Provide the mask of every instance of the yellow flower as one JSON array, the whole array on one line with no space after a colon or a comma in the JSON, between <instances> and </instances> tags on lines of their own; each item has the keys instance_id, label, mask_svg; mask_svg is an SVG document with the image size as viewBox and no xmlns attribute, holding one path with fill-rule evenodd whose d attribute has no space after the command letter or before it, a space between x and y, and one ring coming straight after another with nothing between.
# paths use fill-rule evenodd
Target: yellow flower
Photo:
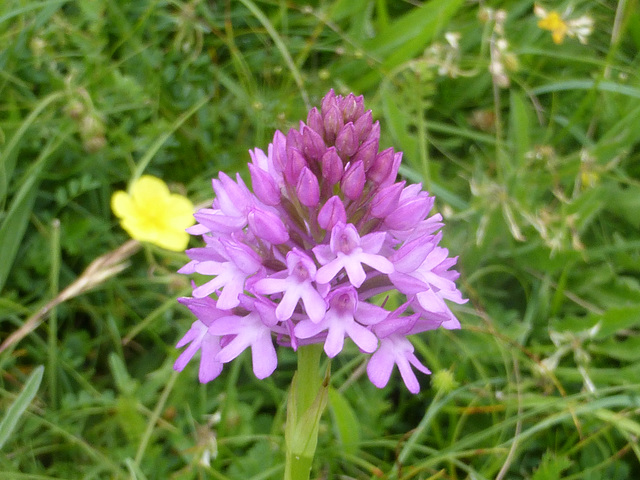
<instances>
[{"instance_id":1,"label":"yellow flower","mask_svg":"<svg viewBox=\"0 0 640 480\"><path fill-rule=\"evenodd\" d=\"M564 38L567 33L568 29L567 25L561 17L556 11L551 11L538 21L538 27L542 29L551 31L554 43L559 44L563 43Z\"/></svg>"},{"instance_id":2,"label":"yellow flower","mask_svg":"<svg viewBox=\"0 0 640 480\"><path fill-rule=\"evenodd\" d=\"M576 18L567 20L571 13L571 8L567 9L562 16L556 11L547 12L544 8L536 4L534 7L534 13L540 19L537 24L539 28L546 30L551 31L554 43L559 44L563 43L565 36L572 37L576 37L583 44L587 43L588 36L592 33L594 22L592 18L586 15Z\"/></svg>"},{"instance_id":3,"label":"yellow flower","mask_svg":"<svg viewBox=\"0 0 640 480\"><path fill-rule=\"evenodd\" d=\"M132 184L129 193L122 191L115 192L111 200L111 209L119 219L122 227L135 240L149 242L171 251L182 251L187 247L189 236L184 230L196 223L193 215L194 207L190 199L178 194L172 194L165 183L160 179L154 176L144 175Z\"/></svg>"}]
</instances>

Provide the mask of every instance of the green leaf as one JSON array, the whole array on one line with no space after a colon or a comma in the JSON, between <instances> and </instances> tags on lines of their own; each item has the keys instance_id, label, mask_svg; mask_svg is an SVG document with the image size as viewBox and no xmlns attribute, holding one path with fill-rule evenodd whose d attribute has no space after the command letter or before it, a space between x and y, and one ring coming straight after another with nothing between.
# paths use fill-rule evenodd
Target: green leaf
<instances>
[{"instance_id":1,"label":"green leaf","mask_svg":"<svg viewBox=\"0 0 640 480\"><path fill-rule=\"evenodd\" d=\"M513 89L510 98L510 136L515 159L517 163L511 167L518 168L525 165L525 155L531 149L530 140L531 135L530 130L530 118L528 106L525 102L522 94L518 93Z\"/></svg>"},{"instance_id":2,"label":"green leaf","mask_svg":"<svg viewBox=\"0 0 640 480\"><path fill-rule=\"evenodd\" d=\"M556 480L562 477L562 472L570 467L572 463L568 457L564 455L556 455L549 451L544 454L539 467L531 478L531 480Z\"/></svg>"},{"instance_id":3,"label":"green leaf","mask_svg":"<svg viewBox=\"0 0 640 480\"><path fill-rule=\"evenodd\" d=\"M109 365L116 385L120 392L125 395L132 395L137 388L137 382L131 378L121 358L115 353L111 353L108 358Z\"/></svg>"},{"instance_id":4,"label":"green leaf","mask_svg":"<svg viewBox=\"0 0 640 480\"><path fill-rule=\"evenodd\" d=\"M604 339L613 335L620 330L640 326L640 306L632 306L634 307L612 308L599 317L599 320L601 325L599 330L595 336L596 339Z\"/></svg>"},{"instance_id":5,"label":"green leaf","mask_svg":"<svg viewBox=\"0 0 640 480\"><path fill-rule=\"evenodd\" d=\"M617 186L606 189L603 193L602 200L603 207L612 213L624 219L636 228L640 228L640 215L637 214L640 209L640 193L637 188L632 187L624 189Z\"/></svg>"},{"instance_id":6,"label":"green leaf","mask_svg":"<svg viewBox=\"0 0 640 480\"><path fill-rule=\"evenodd\" d=\"M623 341L616 338L611 337L604 342L597 344L593 344L589 346L590 351L618 360L623 361L636 362L640 361L640 336L631 336Z\"/></svg>"},{"instance_id":7,"label":"green leaf","mask_svg":"<svg viewBox=\"0 0 640 480\"><path fill-rule=\"evenodd\" d=\"M329 391L329 407L337 433L338 442L344 449L346 453L353 454L355 453L360 442L361 436L360 424L354 412L346 398L335 389L331 388Z\"/></svg>"},{"instance_id":8,"label":"green leaf","mask_svg":"<svg viewBox=\"0 0 640 480\"><path fill-rule=\"evenodd\" d=\"M382 64L382 71L387 72L422 53L427 45L432 41L449 22L460 8L465 4L464 0L431 0L423 6L411 10L391 23L371 39L364 42L363 48L372 56L379 59ZM366 91L379 82L381 74L380 70L373 70L362 76L362 70L355 68L351 68L351 73L358 73L354 80L354 89L360 91Z\"/></svg>"},{"instance_id":9,"label":"green leaf","mask_svg":"<svg viewBox=\"0 0 640 480\"><path fill-rule=\"evenodd\" d=\"M14 199L8 213L4 218L0 227L0 252L2 252L2 260L0 263L0 291L2 291L10 271L26 230L37 193L37 188L30 185L21 195Z\"/></svg>"},{"instance_id":10,"label":"green leaf","mask_svg":"<svg viewBox=\"0 0 640 480\"><path fill-rule=\"evenodd\" d=\"M21 392L9 407L0 423L0 449L1 449L15 428L20 418L35 396L43 378L44 366L41 365L35 368L29 376Z\"/></svg>"},{"instance_id":11,"label":"green leaf","mask_svg":"<svg viewBox=\"0 0 640 480\"><path fill-rule=\"evenodd\" d=\"M38 190L41 175L53 151L57 149L69 132L65 132L56 137L52 138L42 150L38 157L21 179L17 193L13 196L10 206L0 225L0 251L4 260L0 264L0 291L2 291L15 257L21 244L29 219Z\"/></svg>"}]
</instances>

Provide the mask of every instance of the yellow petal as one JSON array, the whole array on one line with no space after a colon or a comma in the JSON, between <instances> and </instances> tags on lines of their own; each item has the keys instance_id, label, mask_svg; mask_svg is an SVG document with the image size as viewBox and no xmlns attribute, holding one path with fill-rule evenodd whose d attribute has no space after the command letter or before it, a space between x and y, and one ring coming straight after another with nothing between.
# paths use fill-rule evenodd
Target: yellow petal
<instances>
[{"instance_id":1,"label":"yellow petal","mask_svg":"<svg viewBox=\"0 0 640 480\"><path fill-rule=\"evenodd\" d=\"M143 175L131 187L131 195L135 203L139 205L148 208L151 206L157 206L161 203L164 203L170 195L169 189L168 188L164 181L156 177L148 175Z\"/></svg>"},{"instance_id":2,"label":"yellow petal","mask_svg":"<svg viewBox=\"0 0 640 480\"><path fill-rule=\"evenodd\" d=\"M552 32L552 38L555 44L562 44L563 42L566 30L562 30L560 29Z\"/></svg>"},{"instance_id":3,"label":"yellow petal","mask_svg":"<svg viewBox=\"0 0 640 480\"><path fill-rule=\"evenodd\" d=\"M123 191L117 191L112 195L111 202L111 208L115 215L119 218L124 218L132 213L133 208L133 204L130 195Z\"/></svg>"}]
</instances>

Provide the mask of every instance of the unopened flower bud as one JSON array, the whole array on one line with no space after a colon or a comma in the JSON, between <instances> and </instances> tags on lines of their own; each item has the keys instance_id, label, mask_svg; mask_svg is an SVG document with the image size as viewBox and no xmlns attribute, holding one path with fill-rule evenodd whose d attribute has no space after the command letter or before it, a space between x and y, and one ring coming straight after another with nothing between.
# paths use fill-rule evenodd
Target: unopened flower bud
<instances>
[{"instance_id":1,"label":"unopened flower bud","mask_svg":"<svg viewBox=\"0 0 640 480\"><path fill-rule=\"evenodd\" d=\"M363 162L361 160L350 165L348 169L346 170L341 183L341 188L346 197L352 200L357 200L362 193L366 180Z\"/></svg>"},{"instance_id":2,"label":"unopened flower bud","mask_svg":"<svg viewBox=\"0 0 640 480\"><path fill-rule=\"evenodd\" d=\"M320 195L318 179L309 168L305 166L300 173L296 187L296 192L301 203L308 207L314 207L318 205Z\"/></svg>"},{"instance_id":3,"label":"unopened flower bud","mask_svg":"<svg viewBox=\"0 0 640 480\"><path fill-rule=\"evenodd\" d=\"M270 211L254 209L248 213L248 221L250 229L256 237L264 239L273 244L282 244L289 240L289 234L284 224L279 216Z\"/></svg>"},{"instance_id":4,"label":"unopened flower bud","mask_svg":"<svg viewBox=\"0 0 640 480\"><path fill-rule=\"evenodd\" d=\"M388 176L393 165L394 153L393 148L389 148L378 154L369 170L367 172L368 178L377 184L381 184Z\"/></svg>"},{"instance_id":5,"label":"unopened flower bud","mask_svg":"<svg viewBox=\"0 0 640 480\"><path fill-rule=\"evenodd\" d=\"M358 150L359 143L353 123L348 123L342 127L338 133L335 143L337 149L343 158L352 156Z\"/></svg>"},{"instance_id":6,"label":"unopened flower bud","mask_svg":"<svg viewBox=\"0 0 640 480\"><path fill-rule=\"evenodd\" d=\"M398 207L385 218L385 224L390 228L396 230L406 230L410 228L425 217L433 205L433 197L429 197L426 193L423 192L410 198L401 200Z\"/></svg>"},{"instance_id":7,"label":"unopened flower bud","mask_svg":"<svg viewBox=\"0 0 640 480\"><path fill-rule=\"evenodd\" d=\"M322 116L316 107L313 107L310 111L307 118L307 125L311 128L322 137L324 137L324 122Z\"/></svg>"},{"instance_id":8,"label":"unopened flower bud","mask_svg":"<svg viewBox=\"0 0 640 480\"><path fill-rule=\"evenodd\" d=\"M378 121L377 121L372 124L372 127L368 135L364 141L367 141L375 138L379 139L380 137L380 125Z\"/></svg>"},{"instance_id":9,"label":"unopened flower bud","mask_svg":"<svg viewBox=\"0 0 640 480\"><path fill-rule=\"evenodd\" d=\"M284 172L287 163L286 144L286 138L282 132L276 131L272 145L273 145L273 164L275 169L280 173Z\"/></svg>"},{"instance_id":10,"label":"unopened flower bud","mask_svg":"<svg viewBox=\"0 0 640 480\"><path fill-rule=\"evenodd\" d=\"M253 191L260 201L268 205L274 206L279 204L281 200L280 192L272 176L267 171L263 170L252 163L249 163L248 165L252 181Z\"/></svg>"},{"instance_id":11,"label":"unopened flower bud","mask_svg":"<svg viewBox=\"0 0 640 480\"><path fill-rule=\"evenodd\" d=\"M318 224L324 229L328 231L332 229L339 222L346 223L346 213L344 205L341 199L337 196L333 196L323 205L318 214Z\"/></svg>"},{"instance_id":12,"label":"unopened flower bud","mask_svg":"<svg viewBox=\"0 0 640 480\"><path fill-rule=\"evenodd\" d=\"M337 106L330 104L326 110L323 106L323 112L325 139L329 145L334 143L339 132L343 126L344 122L340 111Z\"/></svg>"},{"instance_id":13,"label":"unopened flower bud","mask_svg":"<svg viewBox=\"0 0 640 480\"><path fill-rule=\"evenodd\" d=\"M300 151L304 151L304 145L302 135L299 130L294 129L290 129L286 137L286 147L288 152L292 147Z\"/></svg>"},{"instance_id":14,"label":"unopened flower bud","mask_svg":"<svg viewBox=\"0 0 640 480\"><path fill-rule=\"evenodd\" d=\"M357 136L360 141L363 142L367 140L367 138L371 132L373 124L372 119L372 114L371 110L369 110L366 112L356 120L354 124Z\"/></svg>"},{"instance_id":15,"label":"unopened flower bud","mask_svg":"<svg viewBox=\"0 0 640 480\"><path fill-rule=\"evenodd\" d=\"M364 165L364 170L367 171L372 165L376 157L378 150L379 146L379 142L376 138L361 145L354 157L354 161L362 161Z\"/></svg>"},{"instance_id":16,"label":"unopened flower bud","mask_svg":"<svg viewBox=\"0 0 640 480\"><path fill-rule=\"evenodd\" d=\"M325 152L326 147L322 138L315 130L305 125L302 130L303 151L307 157L312 160L319 160Z\"/></svg>"},{"instance_id":17,"label":"unopened flower bud","mask_svg":"<svg viewBox=\"0 0 640 480\"><path fill-rule=\"evenodd\" d=\"M405 182L399 182L380 189L371 201L371 207L370 211L371 215L377 218L384 218L397 208L399 199L405 185Z\"/></svg>"},{"instance_id":18,"label":"unopened flower bud","mask_svg":"<svg viewBox=\"0 0 640 480\"><path fill-rule=\"evenodd\" d=\"M389 185L395 182L397 177L402 158L402 152L396 152L394 156L392 165L390 170L387 176L380 184L381 188L382 187Z\"/></svg>"},{"instance_id":19,"label":"unopened flower bud","mask_svg":"<svg viewBox=\"0 0 640 480\"><path fill-rule=\"evenodd\" d=\"M332 107L338 108L338 104L336 98L335 93L332 88L323 98L321 104L321 109L323 117L328 113L329 109L334 108Z\"/></svg>"},{"instance_id":20,"label":"unopened flower bud","mask_svg":"<svg viewBox=\"0 0 640 480\"><path fill-rule=\"evenodd\" d=\"M294 148L287 148L287 163L284 170L284 177L287 183L291 185L296 185L300 174L303 168L307 166L306 160L303 154L298 149Z\"/></svg>"},{"instance_id":21,"label":"unopened flower bud","mask_svg":"<svg viewBox=\"0 0 640 480\"><path fill-rule=\"evenodd\" d=\"M364 112L364 104L362 96L356 97L352 92L343 99L341 107L345 123L350 122L355 122Z\"/></svg>"},{"instance_id":22,"label":"unopened flower bud","mask_svg":"<svg viewBox=\"0 0 640 480\"><path fill-rule=\"evenodd\" d=\"M342 178L343 172L343 162L336 151L335 147L329 147L321 159L322 169L322 176L330 185L334 185Z\"/></svg>"}]
</instances>

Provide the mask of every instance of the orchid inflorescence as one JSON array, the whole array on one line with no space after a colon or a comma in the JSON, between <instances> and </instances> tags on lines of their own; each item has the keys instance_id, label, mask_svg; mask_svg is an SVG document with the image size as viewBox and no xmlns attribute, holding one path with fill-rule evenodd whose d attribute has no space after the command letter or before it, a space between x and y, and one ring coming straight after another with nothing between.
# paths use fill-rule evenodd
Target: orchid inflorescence
<instances>
[{"instance_id":1,"label":"orchid inflorescence","mask_svg":"<svg viewBox=\"0 0 640 480\"><path fill-rule=\"evenodd\" d=\"M460 275L452 269L458 257L449 257L447 248L440 247L442 218L438 213L428 217L435 200L417 184L407 185L405 181L395 182L403 154L390 148L379 152L380 125L364 107L363 97L350 94L343 97L331 91L322 99L321 110L312 107L305 123L285 134L277 130L267 152L254 148L249 165L253 193L237 173L235 181L222 171L212 184L216 196L211 208L200 209L194 216L198 223L187 230L191 235L201 235L205 245L185 251L191 260L179 273L209 275L213 279L193 288L192 297L179 299L198 317L176 347L187 347L176 360L174 368L181 371L197 351L201 351L199 378L203 384L217 377L226 364L251 347L254 374L261 379L270 376L278 365L275 344L296 349L300 346L322 342L326 355L332 358L342 351L346 336L368 355L367 373L374 386L385 387L396 364L409 391L416 393L421 389L411 366L424 373L430 373L414 354L414 347L406 336L438 328L456 329L461 326L444 300L465 303L454 282ZM399 291L404 302L396 308L387 308L388 293Z\"/></svg>"}]
</instances>

